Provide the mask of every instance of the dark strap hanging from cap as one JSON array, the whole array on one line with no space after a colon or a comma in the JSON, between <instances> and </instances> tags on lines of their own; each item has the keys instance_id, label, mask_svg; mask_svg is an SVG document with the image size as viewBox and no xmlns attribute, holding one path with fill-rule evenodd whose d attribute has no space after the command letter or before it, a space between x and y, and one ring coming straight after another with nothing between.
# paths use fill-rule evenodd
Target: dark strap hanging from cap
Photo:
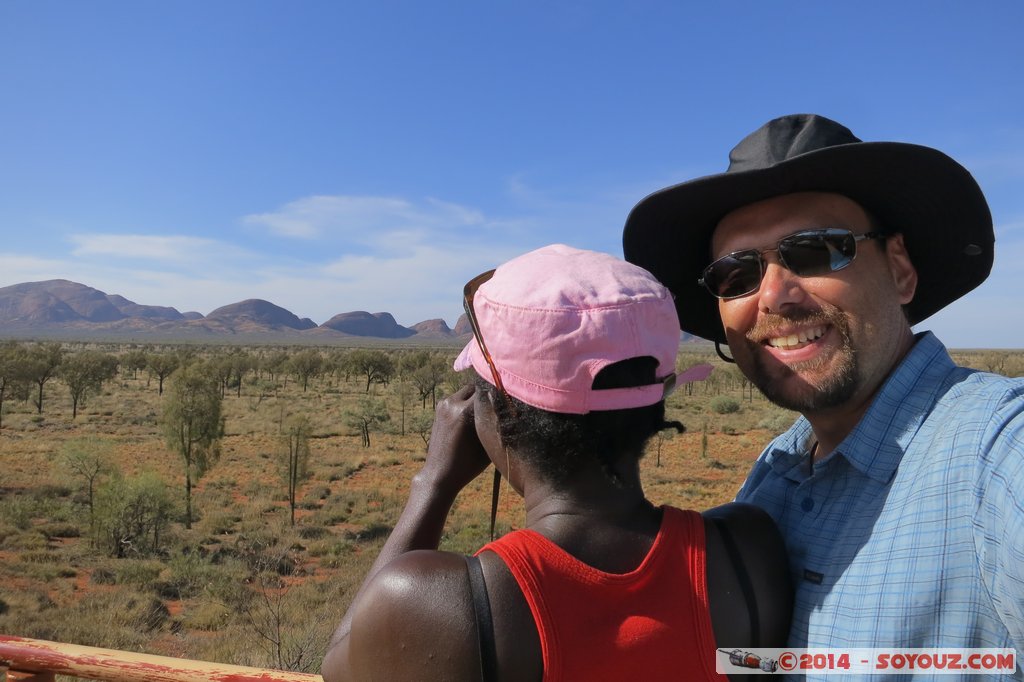
<instances>
[{"instance_id":1,"label":"dark strap hanging from cap","mask_svg":"<svg viewBox=\"0 0 1024 682\"><path fill-rule=\"evenodd\" d=\"M501 482L501 475L499 470L495 466L493 478L489 534L491 540L494 540L494 536Z\"/></svg>"}]
</instances>

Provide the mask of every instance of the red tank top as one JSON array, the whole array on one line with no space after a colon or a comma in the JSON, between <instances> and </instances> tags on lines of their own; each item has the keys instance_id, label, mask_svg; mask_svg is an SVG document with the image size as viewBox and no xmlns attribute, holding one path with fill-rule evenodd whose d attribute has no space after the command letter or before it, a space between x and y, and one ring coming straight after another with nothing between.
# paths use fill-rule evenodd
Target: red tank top
<instances>
[{"instance_id":1,"label":"red tank top","mask_svg":"<svg viewBox=\"0 0 1024 682\"><path fill-rule=\"evenodd\" d=\"M607 574L579 561L536 532L528 529L515 531L483 547L480 552L490 550L499 555L512 572L528 602L541 640L545 682L655 680L728 680L715 671L716 650L707 597L704 526L700 513L664 506L662 525L648 555L636 569L626 574Z\"/></svg>"}]
</instances>

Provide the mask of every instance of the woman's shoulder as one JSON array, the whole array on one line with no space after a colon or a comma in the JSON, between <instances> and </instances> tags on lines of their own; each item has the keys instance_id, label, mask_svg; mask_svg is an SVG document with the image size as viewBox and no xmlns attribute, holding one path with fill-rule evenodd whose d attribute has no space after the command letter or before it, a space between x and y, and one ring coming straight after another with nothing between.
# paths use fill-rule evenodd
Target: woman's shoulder
<instances>
[{"instance_id":1,"label":"woman's shoulder","mask_svg":"<svg viewBox=\"0 0 1024 682\"><path fill-rule=\"evenodd\" d=\"M411 622L435 620L442 623L471 600L465 556L459 554L430 550L417 550L404 553L387 564L373 578L366 588L371 599L363 600L368 606L367 611L385 618L400 614Z\"/></svg>"},{"instance_id":2,"label":"woman's shoulder","mask_svg":"<svg viewBox=\"0 0 1024 682\"><path fill-rule=\"evenodd\" d=\"M426 550L403 553L379 571L367 586L367 591L352 619L352 669L360 673L359 679L414 679L424 676L434 679L470 679L479 673L479 659L475 628L471 626L474 616L465 556L458 554Z\"/></svg>"}]
</instances>

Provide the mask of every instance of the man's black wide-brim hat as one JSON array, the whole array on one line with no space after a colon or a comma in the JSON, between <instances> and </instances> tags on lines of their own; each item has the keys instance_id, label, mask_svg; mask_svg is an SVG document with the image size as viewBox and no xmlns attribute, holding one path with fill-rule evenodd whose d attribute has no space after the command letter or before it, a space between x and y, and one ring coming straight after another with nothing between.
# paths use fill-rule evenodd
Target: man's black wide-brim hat
<instances>
[{"instance_id":1,"label":"man's black wide-brim hat","mask_svg":"<svg viewBox=\"0 0 1024 682\"><path fill-rule=\"evenodd\" d=\"M768 198L796 192L815 191L839 193L859 203L879 220L884 231L903 233L907 250L920 277L915 295L907 309L911 324L916 324L978 286L990 273L994 251L994 235L990 211L981 189L970 173L953 159L935 149L906 143L861 141L842 125L821 116L802 114L776 118L745 138L730 153L730 166L725 173L703 177L654 192L638 203L627 218L623 238L625 259L649 270L674 293L682 330L707 339L726 342L716 299L697 282L709 261L711 236L718 222L731 210Z\"/></svg>"}]
</instances>

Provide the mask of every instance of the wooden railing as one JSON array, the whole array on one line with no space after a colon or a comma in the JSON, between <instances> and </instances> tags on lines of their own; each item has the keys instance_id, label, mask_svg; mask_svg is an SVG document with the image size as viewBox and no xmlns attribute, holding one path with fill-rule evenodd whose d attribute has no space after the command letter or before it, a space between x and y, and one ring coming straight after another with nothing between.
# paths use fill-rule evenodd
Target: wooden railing
<instances>
[{"instance_id":1,"label":"wooden railing","mask_svg":"<svg viewBox=\"0 0 1024 682\"><path fill-rule=\"evenodd\" d=\"M0 682L52 682L57 674L83 679L111 682L322 682L320 675L230 665L83 646L4 635L0 635Z\"/></svg>"}]
</instances>

